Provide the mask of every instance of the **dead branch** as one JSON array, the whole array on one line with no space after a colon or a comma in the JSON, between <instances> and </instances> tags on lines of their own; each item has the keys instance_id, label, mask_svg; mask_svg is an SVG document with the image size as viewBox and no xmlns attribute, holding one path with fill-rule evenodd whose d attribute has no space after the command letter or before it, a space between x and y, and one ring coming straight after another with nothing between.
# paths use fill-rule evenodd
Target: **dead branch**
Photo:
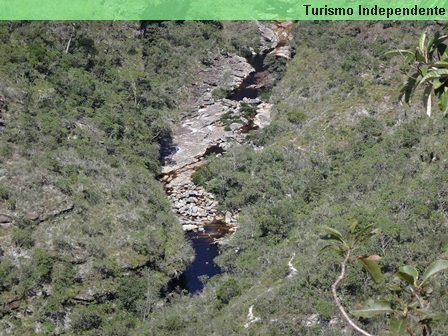
<instances>
[{"instance_id":1,"label":"dead branch","mask_svg":"<svg viewBox=\"0 0 448 336\"><path fill-rule=\"evenodd\" d=\"M344 259L341 263L341 270L339 275L334 282L331 287L332 294L336 305L340 311L344 318L349 324L352 328L359 332L361 335L368 336L374 336L367 332L358 326L349 316L342 305L338 297L337 292L337 287L340 282L344 279L346 268L348 262L351 254L351 250L349 249L346 254Z\"/></svg>"}]
</instances>

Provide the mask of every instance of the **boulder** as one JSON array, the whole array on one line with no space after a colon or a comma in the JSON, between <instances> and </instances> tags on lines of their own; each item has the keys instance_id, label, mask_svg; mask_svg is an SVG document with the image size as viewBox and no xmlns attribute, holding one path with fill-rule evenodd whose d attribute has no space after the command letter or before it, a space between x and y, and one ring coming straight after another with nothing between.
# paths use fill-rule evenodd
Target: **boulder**
<instances>
[{"instance_id":1,"label":"boulder","mask_svg":"<svg viewBox=\"0 0 448 336\"><path fill-rule=\"evenodd\" d=\"M231 224L233 220L232 215L228 210L225 214L225 216L224 220L226 224Z\"/></svg>"},{"instance_id":2,"label":"boulder","mask_svg":"<svg viewBox=\"0 0 448 336\"><path fill-rule=\"evenodd\" d=\"M12 223L13 219L11 216L4 214L0 214L0 224L7 224Z\"/></svg>"},{"instance_id":3,"label":"boulder","mask_svg":"<svg viewBox=\"0 0 448 336\"><path fill-rule=\"evenodd\" d=\"M188 204L189 203L193 203L193 204L197 202L197 198L195 197L190 197L186 199L186 203Z\"/></svg>"},{"instance_id":4,"label":"boulder","mask_svg":"<svg viewBox=\"0 0 448 336\"><path fill-rule=\"evenodd\" d=\"M243 103L250 104L260 104L261 102L259 98L255 98L253 99L245 97L244 97L242 101Z\"/></svg>"},{"instance_id":5,"label":"boulder","mask_svg":"<svg viewBox=\"0 0 448 336\"><path fill-rule=\"evenodd\" d=\"M306 327L314 327L320 324L320 322L321 318L319 314L311 314L303 323L303 325Z\"/></svg>"},{"instance_id":6,"label":"boulder","mask_svg":"<svg viewBox=\"0 0 448 336\"><path fill-rule=\"evenodd\" d=\"M229 125L230 130L234 132L241 128L242 126L243 128L243 124L239 123L233 123Z\"/></svg>"},{"instance_id":7,"label":"boulder","mask_svg":"<svg viewBox=\"0 0 448 336\"><path fill-rule=\"evenodd\" d=\"M183 230L186 231L190 231L197 230L198 228L198 226L193 224L185 224L187 225L182 225Z\"/></svg>"},{"instance_id":8,"label":"boulder","mask_svg":"<svg viewBox=\"0 0 448 336\"><path fill-rule=\"evenodd\" d=\"M222 99L221 103L225 106L233 108L236 108L238 105L239 104L235 101L229 99L223 98L225 99Z\"/></svg>"},{"instance_id":9,"label":"boulder","mask_svg":"<svg viewBox=\"0 0 448 336\"><path fill-rule=\"evenodd\" d=\"M272 104L268 103L261 103L257 108L257 114L254 119L254 125L258 126L259 128L263 128L269 125L271 121L271 114Z\"/></svg>"}]
</instances>

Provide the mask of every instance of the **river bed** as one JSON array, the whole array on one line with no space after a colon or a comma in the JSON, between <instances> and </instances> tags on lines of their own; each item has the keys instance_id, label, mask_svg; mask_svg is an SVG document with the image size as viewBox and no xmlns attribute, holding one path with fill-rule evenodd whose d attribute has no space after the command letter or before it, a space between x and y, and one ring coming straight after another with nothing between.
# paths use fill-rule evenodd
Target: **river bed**
<instances>
[{"instance_id":1,"label":"river bed","mask_svg":"<svg viewBox=\"0 0 448 336\"><path fill-rule=\"evenodd\" d=\"M221 268L216 264L214 260L220 253L219 246L216 239L222 238L232 230L232 225L229 225L229 221L225 220L223 215L217 215L211 220L206 221L204 225L186 232L186 237L191 243L195 256L193 260L179 276L171 279L164 290L165 294L177 291L186 291L191 294L199 293L204 288L203 278L211 277L222 273ZM251 100L258 99L260 91L260 86L257 82L257 76L266 70L263 63L266 54L257 54L246 60L252 69L235 89L230 92L226 99L237 104L247 99ZM172 170L165 174L166 180L162 179L167 187L170 182L166 182L178 177L179 172L185 173L185 166L188 170L188 178L191 186L191 170L195 170L199 168L200 164L192 158L181 157L178 161L188 161L189 158L194 163L194 166L185 165L179 170ZM221 144L209 144L204 151L200 160L210 155L219 155L225 152ZM171 144L166 149L162 148L162 153L169 153L167 163L174 154L184 151L184 155L188 155L188 150L185 150L181 145ZM236 131L239 134L244 134L259 127L254 124L254 120L250 119ZM167 195L171 196L172 188L166 187ZM183 120L184 124L194 123L187 120ZM191 116L191 120L199 118L195 116ZM219 124L219 118L215 121ZM188 144L187 140L183 143ZM193 133L197 133L196 129Z\"/></svg>"}]
</instances>

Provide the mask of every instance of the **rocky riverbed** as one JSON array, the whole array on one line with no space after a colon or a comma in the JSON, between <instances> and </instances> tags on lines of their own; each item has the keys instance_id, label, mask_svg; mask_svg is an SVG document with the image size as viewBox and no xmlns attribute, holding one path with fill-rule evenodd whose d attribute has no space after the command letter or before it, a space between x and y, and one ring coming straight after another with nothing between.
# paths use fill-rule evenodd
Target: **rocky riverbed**
<instances>
[{"instance_id":1,"label":"rocky riverbed","mask_svg":"<svg viewBox=\"0 0 448 336\"><path fill-rule=\"evenodd\" d=\"M195 257L184 272L167 284L165 293L169 293L178 287L193 293L200 291L203 285L200 279L201 275L212 276L221 272L220 268L214 263L214 259L219 253L219 248L215 243L226 234L236 230L238 213L220 212L214 195L192 182L192 175L203 163L209 155L222 155L232 144L244 142L246 135L250 130L265 127L270 124L272 104L267 101L262 101L259 94L261 89L272 85L275 79L267 70L263 60L269 54L287 59L291 58L291 49L288 43L291 37L292 21L257 22L260 33L259 51L247 59L233 54L222 54L215 57L207 68L198 71L196 82L192 83L191 91L194 97L193 102L183 115L178 125L174 127L171 141L162 148L163 169L160 179L164 186L172 207L195 251Z\"/></svg>"},{"instance_id":2,"label":"rocky riverbed","mask_svg":"<svg viewBox=\"0 0 448 336\"><path fill-rule=\"evenodd\" d=\"M193 172L199 168L205 158L210 155L219 155L228 149L231 144L243 142L248 129L264 127L269 124L271 105L256 98L241 97L240 99L214 98L212 92L218 88L226 87L235 96L238 90L247 90L249 85L256 87L256 83L245 83L245 79L254 74L256 70L246 59L235 55L216 57L215 62L205 74L201 86L198 90L202 94L197 101L197 111L189 114L182 119L181 124L174 129L173 141L171 145L171 153L164 158L165 164L163 168L161 180L165 185L168 196L172 203L173 209L177 214L185 231L195 230L202 231L205 224L214 221L221 221L230 226L235 227L236 223L236 215L228 212L223 214L218 213L217 206L218 204L213 195L191 181ZM242 114L242 106L250 106L257 113L252 118L245 118ZM226 126L221 119L225 115L236 121Z\"/></svg>"}]
</instances>

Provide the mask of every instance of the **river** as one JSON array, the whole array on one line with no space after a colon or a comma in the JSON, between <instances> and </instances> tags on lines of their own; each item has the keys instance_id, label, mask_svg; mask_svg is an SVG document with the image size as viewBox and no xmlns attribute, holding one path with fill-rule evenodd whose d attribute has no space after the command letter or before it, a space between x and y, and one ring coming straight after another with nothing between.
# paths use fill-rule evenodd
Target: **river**
<instances>
[{"instance_id":1,"label":"river","mask_svg":"<svg viewBox=\"0 0 448 336\"><path fill-rule=\"evenodd\" d=\"M204 125L196 126L202 115L191 115L182 120L183 128L176 130L172 141L162 147L161 152L164 156L165 167L169 167L162 176L161 180L165 185L168 194L183 226L188 228L185 234L193 247L195 256L193 260L179 276L171 279L164 290L164 294L176 291L186 291L191 294L200 292L204 288L204 283L201 279L214 276L222 273L221 268L213 261L220 253L219 245L216 240L223 237L231 231L233 225L229 225L229 220L224 220L224 216L214 215L212 219L204 217L203 224L198 224L189 220L197 217L189 217L183 212L179 210L179 203L186 199L187 207L189 200L185 197L193 195L195 199L200 198L202 194L208 199L215 199L204 191L197 192L197 187L192 185L191 178L192 172L200 167L205 157L225 152L221 139L230 134L223 131L224 126L220 124L220 117L229 109L223 109L218 112L213 121L207 120ZM257 82L260 74L266 71L263 63L266 53L254 55L246 60L249 68L239 84L227 96L224 100L217 100L215 105L211 104L208 108L212 113L205 111L203 115L208 117L224 104L237 106L233 112L239 113L240 102L255 101L260 104L259 98L260 86ZM233 131L235 138L244 139L244 134L259 127L254 124L254 120L250 119ZM195 136L206 128L210 131L210 125L216 125L212 130L196 140ZM224 135L218 140L214 139L201 145L197 143L212 138L222 131ZM173 198L173 190L178 190ZM201 151L201 155L196 154Z\"/></svg>"}]
</instances>

